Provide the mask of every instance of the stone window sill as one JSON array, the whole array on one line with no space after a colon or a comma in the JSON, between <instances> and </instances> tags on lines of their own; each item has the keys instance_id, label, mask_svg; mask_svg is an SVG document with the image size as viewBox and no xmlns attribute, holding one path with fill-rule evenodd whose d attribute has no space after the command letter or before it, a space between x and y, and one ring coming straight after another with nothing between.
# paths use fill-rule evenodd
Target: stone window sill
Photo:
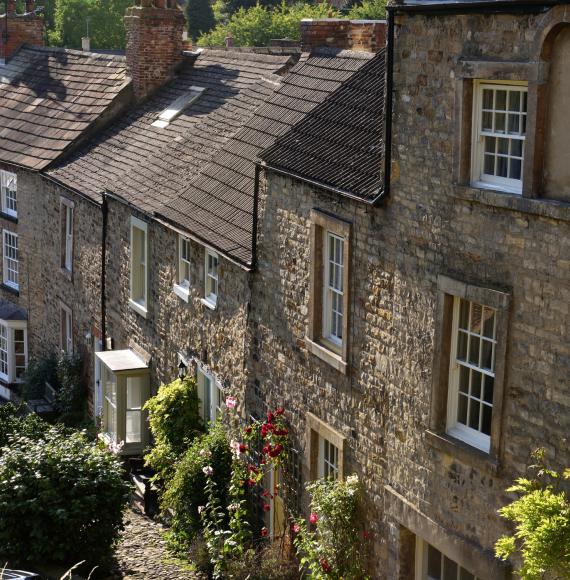
<instances>
[{"instance_id":1,"label":"stone window sill","mask_svg":"<svg viewBox=\"0 0 570 580\"><path fill-rule=\"evenodd\" d=\"M139 314L145 318L147 318L148 314L148 313L147 309L135 301L131 299L129 299L129 304L131 308L132 309Z\"/></svg>"},{"instance_id":2,"label":"stone window sill","mask_svg":"<svg viewBox=\"0 0 570 580\"><path fill-rule=\"evenodd\" d=\"M173 287L173 292L183 301L188 303L190 294L189 290L187 287L176 284Z\"/></svg>"},{"instance_id":3,"label":"stone window sill","mask_svg":"<svg viewBox=\"0 0 570 580\"><path fill-rule=\"evenodd\" d=\"M208 299L204 298L202 298L201 301L204 306L211 310L216 310L217 308L217 302L215 303Z\"/></svg>"},{"instance_id":4,"label":"stone window sill","mask_svg":"<svg viewBox=\"0 0 570 580\"><path fill-rule=\"evenodd\" d=\"M474 202L493 207L535 215L542 217L563 221L570 221L570 203L547 199L522 197L520 194L508 193L490 189L476 189L472 187L463 185L455 185L453 196L458 199L466 201Z\"/></svg>"},{"instance_id":5,"label":"stone window sill","mask_svg":"<svg viewBox=\"0 0 570 580\"><path fill-rule=\"evenodd\" d=\"M425 433L427 443L432 447L439 451L456 458L461 461L493 476L498 474L500 467L500 463L498 459L480 450L465 443L446 434L438 433L427 429Z\"/></svg>"},{"instance_id":6,"label":"stone window sill","mask_svg":"<svg viewBox=\"0 0 570 580\"><path fill-rule=\"evenodd\" d=\"M16 296L19 296L19 289L4 283L0 283L0 288Z\"/></svg>"},{"instance_id":7,"label":"stone window sill","mask_svg":"<svg viewBox=\"0 0 570 580\"><path fill-rule=\"evenodd\" d=\"M311 340L307 337L305 337L305 342L309 351L316 356L343 374L347 375L347 363L337 354L323 346Z\"/></svg>"}]
</instances>

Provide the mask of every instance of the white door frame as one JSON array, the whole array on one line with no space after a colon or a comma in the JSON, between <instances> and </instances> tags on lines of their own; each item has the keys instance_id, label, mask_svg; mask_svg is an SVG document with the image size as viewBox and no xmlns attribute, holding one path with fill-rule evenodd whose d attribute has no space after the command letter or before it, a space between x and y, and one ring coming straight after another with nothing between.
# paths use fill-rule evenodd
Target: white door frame
<instances>
[{"instance_id":1,"label":"white door frame","mask_svg":"<svg viewBox=\"0 0 570 580\"><path fill-rule=\"evenodd\" d=\"M102 370L102 363L95 353L100 352L103 350L102 340L95 338L94 343L94 416L95 422L99 416L100 417L102 413L103 399Z\"/></svg>"}]
</instances>

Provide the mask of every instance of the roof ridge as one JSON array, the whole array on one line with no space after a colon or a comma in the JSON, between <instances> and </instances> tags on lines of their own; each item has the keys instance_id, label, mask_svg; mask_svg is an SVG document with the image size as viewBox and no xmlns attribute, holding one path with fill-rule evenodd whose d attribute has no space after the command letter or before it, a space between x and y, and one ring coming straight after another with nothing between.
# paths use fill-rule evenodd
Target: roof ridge
<instances>
[{"instance_id":1,"label":"roof ridge","mask_svg":"<svg viewBox=\"0 0 570 580\"><path fill-rule=\"evenodd\" d=\"M126 61L125 55L118 55L101 53L61 47L45 47L34 45L24 44L21 49L36 52L61 53L91 58L99 60L114 60L122 62Z\"/></svg>"}]
</instances>

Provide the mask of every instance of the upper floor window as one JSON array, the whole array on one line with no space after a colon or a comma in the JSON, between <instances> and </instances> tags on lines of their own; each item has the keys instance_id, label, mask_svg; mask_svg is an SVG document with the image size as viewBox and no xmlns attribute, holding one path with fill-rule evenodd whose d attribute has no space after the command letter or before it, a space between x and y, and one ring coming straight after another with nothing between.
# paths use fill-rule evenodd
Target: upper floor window
<instances>
[{"instance_id":1,"label":"upper floor window","mask_svg":"<svg viewBox=\"0 0 570 580\"><path fill-rule=\"evenodd\" d=\"M349 257L351 224L345 221L317 210L311 210L311 257L308 333L306 339L307 346L311 352L343 373L347 373L348 347L349 272Z\"/></svg>"},{"instance_id":2,"label":"upper floor window","mask_svg":"<svg viewBox=\"0 0 570 580\"><path fill-rule=\"evenodd\" d=\"M474 100L474 116L472 178L474 186L486 186L500 189L514 193L522 193L523 166L527 125L527 97L528 89L526 83L511 84L476 81Z\"/></svg>"},{"instance_id":3,"label":"upper floor window","mask_svg":"<svg viewBox=\"0 0 570 580\"><path fill-rule=\"evenodd\" d=\"M71 309L62 303L60 306L60 347L63 352L69 355L73 354L73 343L72 320L72 313Z\"/></svg>"},{"instance_id":4,"label":"upper floor window","mask_svg":"<svg viewBox=\"0 0 570 580\"><path fill-rule=\"evenodd\" d=\"M325 261L323 271L324 276L323 285L324 291L323 314L323 337L337 347L341 347L343 340L343 327L344 311L343 307L344 289L343 281L344 267L344 253L345 239L329 231L324 231Z\"/></svg>"},{"instance_id":5,"label":"upper floor window","mask_svg":"<svg viewBox=\"0 0 570 580\"><path fill-rule=\"evenodd\" d=\"M130 281L130 306L145 317L147 313L148 299L148 252L147 223L134 217L131 217L131 230Z\"/></svg>"},{"instance_id":6,"label":"upper floor window","mask_svg":"<svg viewBox=\"0 0 570 580\"><path fill-rule=\"evenodd\" d=\"M62 197L60 207L60 221L61 243L61 256L60 263L61 267L69 272L72 272L73 252L73 225L74 203Z\"/></svg>"},{"instance_id":7,"label":"upper floor window","mask_svg":"<svg viewBox=\"0 0 570 580\"><path fill-rule=\"evenodd\" d=\"M494 359L497 342L496 321L496 310L455 296L454 302L452 348L450 375L448 414L448 433L473 445L486 452L490 449L495 374L494 369Z\"/></svg>"},{"instance_id":8,"label":"upper floor window","mask_svg":"<svg viewBox=\"0 0 570 580\"><path fill-rule=\"evenodd\" d=\"M19 266L18 239L18 235L5 229L3 232L3 280L4 284L16 290L19 290Z\"/></svg>"},{"instance_id":9,"label":"upper floor window","mask_svg":"<svg viewBox=\"0 0 570 580\"><path fill-rule=\"evenodd\" d=\"M178 236L178 257L177 280L176 284L174 286L174 292L187 303L189 299L189 292L191 280L191 271L192 267L191 260L191 240L182 236Z\"/></svg>"},{"instance_id":10,"label":"upper floor window","mask_svg":"<svg viewBox=\"0 0 570 580\"><path fill-rule=\"evenodd\" d=\"M8 171L0 170L1 207L2 212L13 217L17 217L17 175Z\"/></svg>"},{"instance_id":11,"label":"upper floor window","mask_svg":"<svg viewBox=\"0 0 570 580\"><path fill-rule=\"evenodd\" d=\"M8 383L19 382L23 377L27 367L27 330L25 321L0 321L0 379Z\"/></svg>"},{"instance_id":12,"label":"upper floor window","mask_svg":"<svg viewBox=\"0 0 570 580\"><path fill-rule=\"evenodd\" d=\"M206 248L205 255L205 295L204 300L207 305L215 308L217 304L219 275L219 261L218 254L211 250Z\"/></svg>"}]
</instances>

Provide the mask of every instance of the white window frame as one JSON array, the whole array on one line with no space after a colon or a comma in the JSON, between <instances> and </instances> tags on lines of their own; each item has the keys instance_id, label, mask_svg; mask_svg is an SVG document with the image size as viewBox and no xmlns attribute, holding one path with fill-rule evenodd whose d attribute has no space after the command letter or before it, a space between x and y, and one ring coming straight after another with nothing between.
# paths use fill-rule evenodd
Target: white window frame
<instances>
[{"instance_id":1,"label":"white window frame","mask_svg":"<svg viewBox=\"0 0 570 580\"><path fill-rule=\"evenodd\" d=\"M66 305L60 302L60 348L65 354L72 355L73 353L73 319L72 310ZM65 327L65 337L63 333Z\"/></svg>"},{"instance_id":2,"label":"white window frame","mask_svg":"<svg viewBox=\"0 0 570 580\"><path fill-rule=\"evenodd\" d=\"M494 81L474 80L474 86L472 139L472 173L471 178L473 187L486 188L522 195L523 173L526 139L526 133L518 135L491 131L482 130L483 112L483 93L484 89L514 91L527 94L527 111L518 113L528 118L528 83L523 81ZM486 174L484 173L485 137L490 137L522 141L521 179L508 178ZM508 122L508 111L505 115L505 128Z\"/></svg>"},{"instance_id":3,"label":"white window frame","mask_svg":"<svg viewBox=\"0 0 570 580\"><path fill-rule=\"evenodd\" d=\"M340 314L340 330L342 335L344 328L344 294L345 290L344 285L344 250L346 241L344 237L334 232L327 230L323 230L324 259L323 276L323 307L322 311L323 319L322 325L323 331L323 339L330 343L339 350L342 349L344 337L335 332L333 321L335 314ZM340 289L335 284L330 284L331 268L338 268L340 275ZM340 256L332 256L330 250L330 241L335 241L335 254L336 252L336 241L340 242ZM336 296L342 310L340 313L334 308L333 301ZM341 261L338 262L339 257Z\"/></svg>"},{"instance_id":4,"label":"white window frame","mask_svg":"<svg viewBox=\"0 0 570 580\"><path fill-rule=\"evenodd\" d=\"M200 413L205 423L212 422L216 420L223 412L225 406L224 395L224 391L221 385L212 374L198 365L197 370L197 377L198 395L200 403Z\"/></svg>"},{"instance_id":5,"label":"white window frame","mask_svg":"<svg viewBox=\"0 0 570 580\"><path fill-rule=\"evenodd\" d=\"M220 263L219 254L209 248L205 248L204 285L204 294L203 303L210 308L214 309L217 307L217 303L219 292L219 269ZM216 266L215 273L211 273L209 270L209 258L211 257L216 260ZM215 292L211 292L211 285L215 285Z\"/></svg>"},{"instance_id":6,"label":"white window frame","mask_svg":"<svg viewBox=\"0 0 570 580\"><path fill-rule=\"evenodd\" d=\"M497 336L498 313L496 309L483 305L471 300L455 296L453 306L452 336L451 347L447 415L447 433L452 436L486 453L490 453L491 436L458 421L459 393L459 385L462 368L469 372L470 384L475 373L481 375L480 397L471 396L471 388L469 388L469 406L474 399L482 406L491 407L491 417L490 422L492 426L493 400L489 403L484 401L484 393L486 376L495 381L495 365L496 353L498 345ZM473 305L480 306L484 309L494 311L494 318L493 337L483 339L483 329L479 335L471 331L471 313L473 309ZM469 304L469 330L459 330L460 307L462 299ZM483 349L482 345L483 341L492 344L491 357L492 370L483 367L481 361ZM472 338L479 340L479 364L469 363L470 351L470 342ZM468 337L466 356L464 361L458 358L458 341L460 331ZM469 421L470 413L470 405L467 409L467 421ZM479 422L482 422L480 410Z\"/></svg>"},{"instance_id":7,"label":"white window frame","mask_svg":"<svg viewBox=\"0 0 570 580\"><path fill-rule=\"evenodd\" d=\"M179 235L178 238L178 255L177 280L173 288L174 293L187 303L189 301L192 267L192 263L190 258L191 250L191 240L185 236ZM187 253L186 258L184 249L185 245L187 249ZM185 276L184 270L187 270L187 276Z\"/></svg>"},{"instance_id":8,"label":"white window frame","mask_svg":"<svg viewBox=\"0 0 570 580\"><path fill-rule=\"evenodd\" d=\"M341 451L338 447L327 438L320 435L319 438L318 463L318 478L332 478L336 480L340 479L340 469L339 458Z\"/></svg>"},{"instance_id":9,"label":"white window frame","mask_svg":"<svg viewBox=\"0 0 570 580\"><path fill-rule=\"evenodd\" d=\"M20 368L26 369L28 364L27 326L27 321L0 320L0 359L3 359L0 363L0 380L9 383L18 383L22 381L22 377L17 377L17 369ZM15 331L23 331L23 353L16 353L15 345L16 343ZM16 355L18 354L24 357L24 366L16 367ZM4 338L6 342L6 348L4 351L2 341ZM5 361L3 360L5 354Z\"/></svg>"},{"instance_id":10,"label":"white window frame","mask_svg":"<svg viewBox=\"0 0 570 580\"><path fill-rule=\"evenodd\" d=\"M130 292L129 303L132 309L144 317L147 317L148 307L148 289L149 285L148 274L149 255L148 225L147 223L131 215L130 234ZM143 233L144 237L143 245L144 253L144 259L140 260L140 256L141 252L139 250L139 257L135 256L134 239L134 230L136 229ZM134 292L137 284L145 284L141 296L134 296ZM134 258L138 258L136 264Z\"/></svg>"},{"instance_id":11,"label":"white window frame","mask_svg":"<svg viewBox=\"0 0 570 580\"><path fill-rule=\"evenodd\" d=\"M17 174L10 171L0 170L1 209L3 213L12 217L17 218ZM9 186L13 184L13 189ZM9 205L13 205L15 207L9 207Z\"/></svg>"},{"instance_id":12,"label":"white window frame","mask_svg":"<svg viewBox=\"0 0 570 580\"><path fill-rule=\"evenodd\" d=\"M74 215L74 203L64 197L60 198L61 226L61 234L62 238L61 243L61 266L63 270L71 273L73 268L73 237Z\"/></svg>"},{"instance_id":13,"label":"white window frame","mask_svg":"<svg viewBox=\"0 0 570 580\"><path fill-rule=\"evenodd\" d=\"M430 544L417 535L415 545L416 549L415 558L415 580L441 580L439 579L434 579L433 576L428 576L428 551ZM446 559L454 563L457 567L457 576L456 580L460 580L462 570L473 576L473 580L482 580L465 568L460 564L433 546L430 546L440 553L442 562L442 573L444 570L444 561Z\"/></svg>"},{"instance_id":14,"label":"white window frame","mask_svg":"<svg viewBox=\"0 0 570 580\"><path fill-rule=\"evenodd\" d=\"M5 229L3 231L3 283L7 286L15 290L19 290L19 257L18 234ZM15 258L7 256L7 245L9 237L15 239L16 245L10 244L10 248L15 251ZM15 264L15 267L10 268L11 264Z\"/></svg>"}]
</instances>

